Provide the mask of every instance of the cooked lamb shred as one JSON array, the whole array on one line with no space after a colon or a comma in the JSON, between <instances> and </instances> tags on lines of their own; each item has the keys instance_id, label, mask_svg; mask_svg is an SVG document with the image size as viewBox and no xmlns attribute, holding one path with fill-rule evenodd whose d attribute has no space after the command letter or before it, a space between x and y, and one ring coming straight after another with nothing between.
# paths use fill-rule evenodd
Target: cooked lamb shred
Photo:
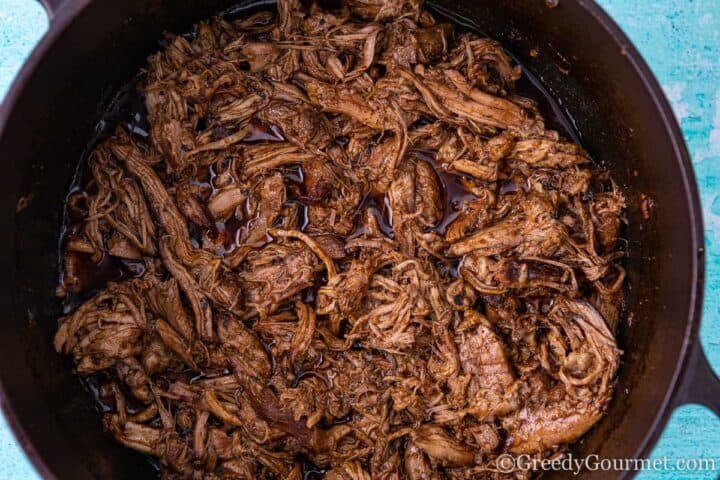
<instances>
[{"instance_id":1,"label":"cooked lamb shred","mask_svg":"<svg viewBox=\"0 0 720 480\"><path fill-rule=\"evenodd\" d=\"M613 332L620 318L624 279L620 233L625 199L605 171L580 147L547 127L535 103L514 93L521 71L496 42L436 21L417 0L347 0L339 11L301 5L299 0L279 0L277 10L233 20L215 18L197 25L192 35L167 36L167 48L151 57L138 89L147 106L148 133L120 126L93 149L81 184L68 198L60 295L73 299L55 337L56 351L72 356L77 374L94 380L103 408L105 429L122 444L155 458L165 479L302 479L311 468L332 480L526 478L526 473L499 474L495 462L501 453L554 456L585 434L604 413L612 394L620 353Z\"/></svg>"}]
</instances>

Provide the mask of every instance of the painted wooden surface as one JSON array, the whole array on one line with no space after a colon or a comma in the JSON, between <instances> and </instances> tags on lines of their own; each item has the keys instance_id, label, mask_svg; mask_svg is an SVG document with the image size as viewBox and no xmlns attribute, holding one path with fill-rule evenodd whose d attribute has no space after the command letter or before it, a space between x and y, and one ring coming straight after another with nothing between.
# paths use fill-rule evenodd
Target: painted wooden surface
<instances>
[{"instance_id":1,"label":"painted wooden surface","mask_svg":"<svg viewBox=\"0 0 720 480\"><path fill-rule=\"evenodd\" d=\"M644 56L663 86L681 124L693 157L693 163L702 196L707 254L706 292L701 336L703 345L716 371L720 371L720 237L720 0L599 0L599 2L622 27ZM671 466L675 459L711 458L715 460L717 469L692 472L674 469L643 472L637 477L642 480L671 479L717 479L720 473L720 420L704 408L696 405L687 405L675 411L667 428L653 453L653 459L667 457ZM39 4L32 0L0 0L0 99L29 52L47 28L47 20ZM0 416L0 479L23 479L34 480L38 478Z\"/></svg>"}]
</instances>

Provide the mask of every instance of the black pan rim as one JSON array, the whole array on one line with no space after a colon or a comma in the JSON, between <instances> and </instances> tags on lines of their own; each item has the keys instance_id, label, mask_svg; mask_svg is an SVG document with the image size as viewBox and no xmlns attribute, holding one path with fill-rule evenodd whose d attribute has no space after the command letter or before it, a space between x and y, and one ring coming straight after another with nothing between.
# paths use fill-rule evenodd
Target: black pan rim
<instances>
[{"instance_id":1,"label":"black pan rim","mask_svg":"<svg viewBox=\"0 0 720 480\"><path fill-rule=\"evenodd\" d=\"M673 155L681 170L685 199L689 210L691 227L690 233L692 248L694 252L692 269L695 280L690 286L690 299L687 316L688 320L680 353L671 380L670 386L665 393L662 403L638 450L633 456L637 458L646 458L656 443L677 402L678 395L681 391L684 377L689 373L689 358L693 346L698 342L704 291L705 259L702 212L698 188L692 167L691 159L681 129L662 88L638 50L623 31L594 0L575 0L601 27L614 41L643 83L657 110L661 121L673 146ZM59 11L50 13L48 0L40 0L49 12L50 22L49 29L27 59L12 84L0 106L0 142L8 121L25 88L57 39L70 27L75 19L91 4L93 0L70 0L49 2L63 4ZM0 408L12 432L41 478L48 480L60 480L50 468L35 447L21 423L8 404L6 388L0 377ZM619 478L631 478L635 473L620 473Z\"/></svg>"}]
</instances>

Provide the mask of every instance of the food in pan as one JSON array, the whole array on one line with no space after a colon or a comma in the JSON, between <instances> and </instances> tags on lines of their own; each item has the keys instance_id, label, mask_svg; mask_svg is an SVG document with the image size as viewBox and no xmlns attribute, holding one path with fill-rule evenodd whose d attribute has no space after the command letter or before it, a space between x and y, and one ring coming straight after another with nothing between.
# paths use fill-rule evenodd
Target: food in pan
<instances>
[{"instance_id":1,"label":"food in pan","mask_svg":"<svg viewBox=\"0 0 720 480\"><path fill-rule=\"evenodd\" d=\"M435 20L416 0L349 0L333 9L281 0L276 9L237 18L218 17L197 25L190 35L167 35L165 49L151 56L134 90L147 112L121 122L93 148L66 205L67 226L62 240L63 272L58 290L68 306L54 341L57 351L72 356L74 368L98 397L105 429L122 444L151 456L166 479L436 479L523 478L532 472L498 473L496 458L505 453L545 458L561 452L600 420L612 395L620 354L613 332L620 316L624 281L620 235L625 198L604 168L574 142L548 127L536 103L515 93L522 73L497 42Z\"/></svg>"}]
</instances>

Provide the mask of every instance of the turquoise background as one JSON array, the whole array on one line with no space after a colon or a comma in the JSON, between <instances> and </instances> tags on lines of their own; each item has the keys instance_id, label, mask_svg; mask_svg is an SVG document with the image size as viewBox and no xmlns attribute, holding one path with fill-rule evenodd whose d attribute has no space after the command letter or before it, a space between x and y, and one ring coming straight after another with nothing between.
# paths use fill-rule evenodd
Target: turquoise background
<instances>
[{"instance_id":1,"label":"turquoise background","mask_svg":"<svg viewBox=\"0 0 720 480\"><path fill-rule=\"evenodd\" d=\"M707 253L707 273L703 323L701 332L702 344L716 371L720 371L720 273L720 0L600 0L599 2L626 32L644 56L662 85L680 122L689 146L702 197ZM43 9L33 0L0 0L0 99L5 92L26 57L49 26ZM705 408L697 405L686 405L675 411L660 441L652 454L653 458L714 458L720 469L720 420ZM0 415L0 480L21 479L34 480L38 478ZM717 479L720 470L694 472L644 472L637 477L642 480L669 479Z\"/></svg>"}]
</instances>

